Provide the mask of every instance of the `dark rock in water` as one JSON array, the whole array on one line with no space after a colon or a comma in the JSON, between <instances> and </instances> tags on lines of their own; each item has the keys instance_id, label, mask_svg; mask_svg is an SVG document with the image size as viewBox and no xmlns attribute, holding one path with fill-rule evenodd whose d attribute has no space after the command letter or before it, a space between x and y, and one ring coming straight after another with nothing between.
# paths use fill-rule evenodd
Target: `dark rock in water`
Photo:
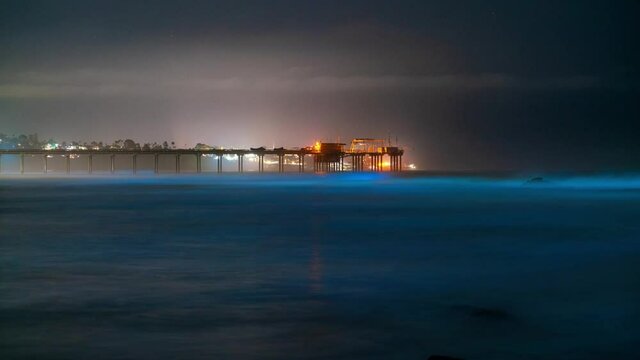
<instances>
[{"instance_id":1,"label":"dark rock in water","mask_svg":"<svg viewBox=\"0 0 640 360\"><path fill-rule=\"evenodd\" d=\"M526 181L526 184L532 184L543 183L545 182L543 178L544 177L533 177Z\"/></svg>"},{"instance_id":2,"label":"dark rock in water","mask_svg":"<svg viewBox=\"0 0 640 360\"><path fill-rule=\"evenodd\" d=\"M480 308L476 308L471 311L470 315L474 317L483 318L497 320L505 320L510 318L510 315L505 311L500 309Z\"/></svg>"},{"instance_id":3,"label":"dark rock in water","mask_svg":"<svg viewBox=\"0 0 640 360\"><path fill-rule=\"evenodd\" d=\"M428 357L427 360L463 360L465 359L453 357L449 356L441 355L432 355Z\"/></svg>"},{"instance_id":4,"label":"dark rock in water","mask_svg":"<svg viewBox=\"0 0 640 360\"><path fill-rule=\"evenodd\" d=\"M499 321L509 320L513 318L507 311L500 309L492 308L488 308L473 306L463 305L453 306L454 310L462 312L474 318L484 319L488 320Z\"/></svg>"}]
</instances>

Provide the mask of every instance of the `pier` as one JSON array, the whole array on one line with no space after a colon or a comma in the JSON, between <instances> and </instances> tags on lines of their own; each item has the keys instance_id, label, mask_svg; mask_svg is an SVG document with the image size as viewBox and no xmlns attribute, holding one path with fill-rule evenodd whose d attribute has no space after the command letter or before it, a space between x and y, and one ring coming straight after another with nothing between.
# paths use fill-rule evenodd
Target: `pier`
<instances>
[{"instance_id":1,"label":"pier","mask_svg":"<svg viewBox=\"0 0 640 360\"><path fill-rule=\"evenodd\" d=\"M174 149L152 150L130 149L55 149L51 150L41 149L14 149L0 150L0 173L3 172L3 156L18 156L20 174L26 173L25 159L41 158L42 174L50 171L49 161L57 157L64 159L65 173L71 173L72 162L85 161L85 173L90 174L95 173L94 158L98 156L109 157L108 173L116 173L116 158L127 158L130 164L132 174L136 174L140 170L138 158L142 156L153 157L153 173L160 174L160 160L170 158L173 166L173 172L178 174L186 170L182 160L188 157L195 158L195 168L187 169L191 172L203 173L203 158L212 158L216 165L215 170L205 172L223 173L223 159L230 158L236 162L238 174L245 172L244 159L250 156L257 164L257 172L261 173L265 172L265 156L277 157L277 172L309 172L306 158L311 158L313 172L320 173L352 171L357 172L369 171L374 172L402 172L402 163L403 149L389 146L377 146L380 140L368 139L354 139L348 150L343 143L316 143L314 146L296 149L277 148L273 149L258 148L242 149Z\"/></svg>"}]
</instances>

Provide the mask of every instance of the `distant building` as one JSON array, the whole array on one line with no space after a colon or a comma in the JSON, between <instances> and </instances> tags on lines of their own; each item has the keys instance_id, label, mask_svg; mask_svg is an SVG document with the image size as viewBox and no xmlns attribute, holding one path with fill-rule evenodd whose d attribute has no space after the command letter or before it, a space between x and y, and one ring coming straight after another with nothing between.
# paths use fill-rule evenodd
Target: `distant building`
<instances>
[{"instance_id":1,"label":"distant building","mask_svg":"<svg viewBox=\"0 0 640 360\"><path fill-rule=\"evenodd\" d=\"M194 148L194 149L199 150L213 150L216 148L213 146L202 143L198 143Z\"/></svg>"}]
</instances>

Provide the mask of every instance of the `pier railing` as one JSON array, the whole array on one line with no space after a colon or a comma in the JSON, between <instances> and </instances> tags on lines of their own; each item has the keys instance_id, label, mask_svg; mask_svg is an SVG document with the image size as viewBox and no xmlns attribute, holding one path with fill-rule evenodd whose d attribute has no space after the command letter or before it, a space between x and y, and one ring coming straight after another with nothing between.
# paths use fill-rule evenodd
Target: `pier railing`
<instances>
[{"instance_id":1,"label":"pier railing","mask_svg":"<svg viewBox=\"0 0 640 360\"><path fill-rule=\"evenodd\" d=\"M86 172L90 174L94 172L93 156L108 156L110 160L109 172L114 173L116 169L116 156L130 156L132 173L138 173L138 156L154 156L153 170L156 174L160 172L160 157L174 157L174 173L181 173L181 158L189 156L195 157L196 163L194 171L202 174L202 157L207 156L215 156L217 161L215 172L223 172L223 160L225 156L234 158L237 164L237 172L244 172L244 156L251 155L257 158L257 172L265 172L265 155L277 156L277 172L284 173L286 168L291 169L292 165L299 172L306 172L305 157L312 156L313 172L334 172L351 171L358 172L367 171L380 172L385 171L398 172L402 170L402 162L403 150L399 149L388 150L384 149L378 152L354 152L350 151L325 152L307 148L303 149L174 149L152 150L104 149L96 150L84 149L72 150L16 149L0 150L0 173L2 173L2 156L19 156L19 170L20 174L25 174L25 158L42 157L42 173L49 172L49 159L58 156L65 157L66 174L71 172L71 162L77 157L86 157ZM297 157L297 161L287 163L284 158Z\"/></svg>"}]
</instances>

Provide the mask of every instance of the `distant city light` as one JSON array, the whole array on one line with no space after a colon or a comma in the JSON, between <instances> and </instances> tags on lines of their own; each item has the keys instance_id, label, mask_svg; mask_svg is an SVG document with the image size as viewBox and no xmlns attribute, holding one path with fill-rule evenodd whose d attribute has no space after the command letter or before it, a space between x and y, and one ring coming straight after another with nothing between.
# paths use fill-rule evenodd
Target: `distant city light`
<instances>
[{"instance_id":1,"label":"distant city light","mask_svg":"<svg viewBox=\"0 0 640 360\"><path fill-rule=\"evenodd\" d=\"M408 167L410 170L415 170L417 168L415 164L411 163L413 164L409 164Z\"/></svg>"}]
</instances>

